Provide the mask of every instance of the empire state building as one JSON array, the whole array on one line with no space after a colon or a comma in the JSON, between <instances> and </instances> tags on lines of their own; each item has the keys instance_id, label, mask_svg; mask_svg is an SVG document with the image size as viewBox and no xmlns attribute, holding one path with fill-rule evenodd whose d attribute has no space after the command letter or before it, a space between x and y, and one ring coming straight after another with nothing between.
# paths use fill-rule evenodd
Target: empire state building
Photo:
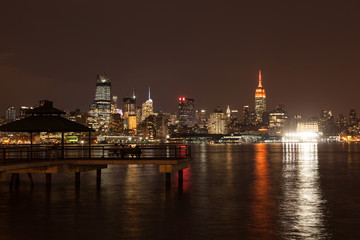
<instances>
[{"instance_id":1,"label":"empire state building","mask_svg":"<svg viewBox=\"0 0 360 240\"><path fill-rule=\"evenodd\" d=\"M266 95L265 90L262 85L261 70L259 70L259 83L257 89L256 87L255 96L255 114L258 125L259 124L263 122L264 113L266 112Z\"/></svg>"}]
</instances>

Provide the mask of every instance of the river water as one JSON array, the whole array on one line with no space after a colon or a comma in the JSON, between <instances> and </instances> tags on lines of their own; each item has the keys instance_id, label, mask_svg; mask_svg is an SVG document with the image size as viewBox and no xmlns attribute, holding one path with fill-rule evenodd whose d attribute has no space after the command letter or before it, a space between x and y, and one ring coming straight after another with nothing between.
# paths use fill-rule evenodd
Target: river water
<instances>
[{"instance_id":1,"label":"river water","mask_svg":"<svg viewBox=\"0 0 360 240\"><path fill-rule=\"evenodd\" d=\"M51 190L45 190L45 175L33 175L35 183L32 189L26 175L21 176L19 189L10 188L8 183L0 183L0 240L36 239L182 239L360 239L358 227L360 223L360 144L321 144L305 143L303 144L254 144L232 145L192 145L192 158L189 168L185 170L183 186L179 187L176 174L172 174L172 184L170 189L165 186L164 174L159 174L156 166L110 166L102 172L102 183L100 188L96 186L95 171L81 173L81 187L77 191L74 185L74 174L65 174L53 175Z\"/></svg>"}]
</instances>

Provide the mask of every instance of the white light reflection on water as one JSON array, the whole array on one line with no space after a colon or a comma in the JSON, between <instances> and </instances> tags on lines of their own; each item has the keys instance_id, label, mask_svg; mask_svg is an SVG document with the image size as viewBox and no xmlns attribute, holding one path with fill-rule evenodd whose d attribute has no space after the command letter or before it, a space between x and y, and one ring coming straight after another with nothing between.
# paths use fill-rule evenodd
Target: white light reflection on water
<instances>
[{"instance_id":1,"label":"white light reflection on water","mask_svg":"<svg viewBox=\"0 0 360 240\"><path fill-rule=\"evenodd\" d=\"M282 190L283 194L280 203L280 219L282 230L282 234L285 238L298 239L326 239L329 237L325 230L326 229L325 214L325 203L320 186L318 167L318 147L317 143L284 143L283 148Z\"/></svg>"}]
</instances>

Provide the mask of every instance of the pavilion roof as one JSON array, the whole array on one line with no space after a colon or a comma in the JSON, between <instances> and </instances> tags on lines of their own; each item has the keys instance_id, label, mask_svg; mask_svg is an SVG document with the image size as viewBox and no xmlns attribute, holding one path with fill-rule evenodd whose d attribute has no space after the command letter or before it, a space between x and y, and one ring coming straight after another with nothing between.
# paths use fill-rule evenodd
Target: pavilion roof
<instances>
[{"instance_id":1,"label":"pavilion roof","mask_svg":"<svg viewBox=\"0 0 360 240\"><path fill-rule=\"evenodd\" d=\"M93 132L94 130L83 125L69 120L60 116L48 116L41 115L37 116L32 116L12 122L0 126L0 131L3 132Z\"/></svg>"}]
</instances>

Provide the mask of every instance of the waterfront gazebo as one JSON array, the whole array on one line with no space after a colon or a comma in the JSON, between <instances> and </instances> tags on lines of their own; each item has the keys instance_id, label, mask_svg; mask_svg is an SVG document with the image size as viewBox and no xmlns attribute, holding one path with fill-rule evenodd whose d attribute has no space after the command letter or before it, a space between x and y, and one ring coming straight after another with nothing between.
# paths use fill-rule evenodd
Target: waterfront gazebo
<instances>
[{"instance_id":1,"label":"waterfront gazebo","mask_svg":"<svg viewBox=\"0 0 360 240\"><path fill-rule=\"evenodd\" d=\"M42 100L44 101L40 101L40 106L36 108L27 111L28 117L0 126L0 132L25 132L30 133L30 143L32 148L33 140L33 133L37 133L42 132L52 133L56 132L61 133L62 137L61 140L62 156L64 156L64 132L87 132L89 139L89 156L90 158L91 142L91 132L96 131L83 125L69 120L61 116L66 113L62 111L53 107L53 102L46 100Z\"/></svg>"}]
</instances>

